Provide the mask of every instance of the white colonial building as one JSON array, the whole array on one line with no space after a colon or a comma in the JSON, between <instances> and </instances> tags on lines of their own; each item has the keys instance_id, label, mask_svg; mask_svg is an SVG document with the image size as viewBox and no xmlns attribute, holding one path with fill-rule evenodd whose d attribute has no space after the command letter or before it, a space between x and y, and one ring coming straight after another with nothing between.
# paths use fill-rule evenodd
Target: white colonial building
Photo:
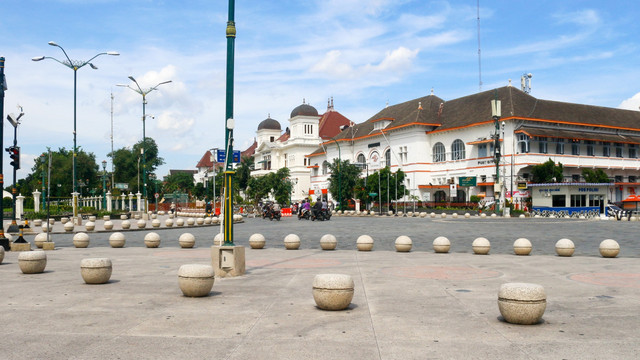
<instances>
[{"instance_id":1,"label":"white colonial building","mask_svg":"<svg viewBox=\"0 0 640 360\"><path fill-rule=\"evenodd\" d=\"M255 176L261 176L285 167L289 169L293 188L292 199L296 201L309 196L311 161L305 156L312 152L325 141L337 135L343 126L348 126L351 122L333 108L333 100L330 100L326 112L320 116L314 107L304 102L291 111L288 125L283 133L280 123L269 116L258 125L254 153L255 169L250 175Z\"/></svg>"},{"instance_id":2,"label":"white colonial building","mask_svg":"<svg viewBox=\"0 0 640 360\"><path fill-rule=\"evenodd\" d=\"M512 86L508 86L448 101L443 100L433 94L384 108L366 121L344 130L336 136L343 160L363 164L363 175L388 166L394 171L400 169L406 173L407 200L410 194L428 202L466 202L472 194L491 200L499 194L522 207L522 200L530 196L529 189L518 189L518 184L526 183L530 178L531 166L543 163L550 159L564 165L564 178L555 180L561 182L585 182L581 177L582 168L603 169L612 181L607 196L573 197L566 200L566 206L601 206L605 200L619 202L640 190L638 147L640 143L640 112L538 99ZM307 157L312 168L310 187L314 189L326 189L328 185L327 163L338 157L338 148L334 141L326 141ZM499 130L501 159L498 168L495 160L496 122L492 116L491 100L501 100L501 116L497 122Z\"/></svg>"}]
</instances>

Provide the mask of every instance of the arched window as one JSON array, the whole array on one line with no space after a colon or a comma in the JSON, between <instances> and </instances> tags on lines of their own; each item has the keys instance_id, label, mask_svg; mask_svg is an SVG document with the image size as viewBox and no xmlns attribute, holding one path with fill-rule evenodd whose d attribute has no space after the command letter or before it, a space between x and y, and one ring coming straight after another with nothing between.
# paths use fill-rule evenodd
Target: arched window
<instances>
[{"instance_id":1,"label":"arched window","mask_svg":"<svg viewBox=\"0 0 640 360\"><path fill-rule=\"evenodd\" d=\"M328 162L325 160L322 164L322 175L326 175L328 171Z\"/></svg>"},{"instance_id":2,"label":"arched window","mask_svg":"<svg viewBox=\"0 0 640 360\"><path fill-rule=\"evenodd\" d=\"M357 156L357 163L361 164L365 164L366 160L365 159L364 153L363 155L362 153Z\"/></svg>"},{"instance_id":3,"label":"arched window","mask_svg":"<svg viewBox=\"0 0 640 360\"><path fill-rule=\"evenodd\" d=\"M446 156L445 149L444 145L440 142L439 142L434 145L433 150L433 162L442 162L446 161Z\"/></svg>"},{"instance_id":4,"label":"arched window","mask_svg":"<svg viewBox=\"0 0 640 360\"><path fill-rule=\"evenodd\" d=\"M391 152L389 148L385 153L384 155L385 161L385 166L391 167Z\"/></svg>"},{"instance_id":5,"label":"arched window","mask_svg":"<svg viewBox=\"0 0 640 360\"><path fill-rule=\"evenodd\" d=\"M452 144L452 160L460 160L465 159L465 144L460 139L456 139Z\"/></svg>"}]
</instances>

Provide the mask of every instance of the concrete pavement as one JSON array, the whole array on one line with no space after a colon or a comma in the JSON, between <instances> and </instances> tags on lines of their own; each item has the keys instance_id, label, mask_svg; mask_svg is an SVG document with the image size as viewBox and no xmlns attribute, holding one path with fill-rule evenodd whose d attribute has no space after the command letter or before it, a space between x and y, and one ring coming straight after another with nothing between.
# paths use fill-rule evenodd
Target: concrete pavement
<instances>
[{"instance_id":1,"label":"concrete pavement","mask_svg":"<svg viewBox=\"0 0 640 360\"><path fill-rule=\"evenodd\" d=\"M564 359L638 358L637 330L640 323L640 267L636 236L640 224L574 220L542 222L537 219L449 220L366 218L336 218L324 223L301 221L289 218L277 223L254 218L236 226L236 243L247 246L247 274L241 277L217 279L208 298L184 298L177 285L177 268L185 263L210 263L210 247L215 229L210 227L158 231L162 238L161 248L147 250L142 243L145 231L127 233L127 247L118 250L108 247L108 233L91 234L90 248L73 249L69 234L54 234L57 250L47 252L48 263L44 274L23 275L18 268L17 253L8 252L0 268L0 319L3 335L0 345L0 359L173 359L178 358L251 359L427 359L431 358ZM545 286L548 303L542 323L532 326L511 325L501 320L497 305L497 291L504 282L533 282ZM346 273L355 279L355 295L349 310L329 313L316 308L310 291L314 275L320 273ZM85 285L80 276L80 260L89 257L110 257L113 263L113 274L108 285ZM596 245L607 236L618 240L622 247L621 257L613 259L600 258ZM572 238L578 247L573 258L553 256L553 243L562 236ZM512 256L511 244L519 236L529 237L534 244L533 256ZM489 256L472 255L469 243L478 235L491 239L493 248ZM415 250L407 254L393 251L394 233L412 235ZM430 242L442 234L452 240L452 254L434 254ZM373 252L356 252L354 239L365 232L377 240ZM319 240L324 233L336 234L339 244L338 251L320 251ZM196 249L180 249L176 239L182 232L192 232L198 240ZM288 233L298 233L302 239L301 250L284 250L282 239ZM267 237L267 249L248 249L248 236L258 231Z\"/></svg>"}]
</instances>

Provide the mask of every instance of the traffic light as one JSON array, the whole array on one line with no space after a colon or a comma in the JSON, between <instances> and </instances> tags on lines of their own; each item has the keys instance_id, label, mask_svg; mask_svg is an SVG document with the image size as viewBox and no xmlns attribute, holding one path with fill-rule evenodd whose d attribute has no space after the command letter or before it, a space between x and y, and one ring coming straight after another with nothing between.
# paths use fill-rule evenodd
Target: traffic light
<instances>
[{"instance_id":1,"label":"traffic light","mask_svg":"<svg viewBox=\"0 0 640 360\"><path fill-rule=\"evenodd\" d=\"M13 160L9 163L16 169L20 169L20 147L14 146L12 146L5 149L10 155L10 159Z\"/></svg>"}]
</instances>

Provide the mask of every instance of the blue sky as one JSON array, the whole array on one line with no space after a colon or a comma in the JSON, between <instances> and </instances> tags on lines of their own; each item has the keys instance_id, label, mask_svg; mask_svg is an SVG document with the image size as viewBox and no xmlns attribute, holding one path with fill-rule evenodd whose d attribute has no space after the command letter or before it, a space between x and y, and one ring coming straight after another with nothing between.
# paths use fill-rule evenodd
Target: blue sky
<instances>
[{"instance_id":1,"label":"blue sky","mask_svg":"<svg viewBox=\"0 0 640 360\"><path fill-rule=\"evenodd\" d=\"M73 60L87 60L99 52L118 51L121 56L101 56L94 60L98 71L86 66L78 71L78 146L95 154L100 163L111 150L111 92L114 96L114 148L130 146L142 138L142 96L117 84L130 84L127 77L132 74L144 88L172 79L147 96L147 108L146 135L155 139L166 162L157 172L165 176L169 169L193 169L207 148L223 146L224 124L227 1L87 0L2 0L0 56L6 57L6 75L9 88L5 100L5 113L17 113L20 104L26 113L18 135L23 157L19 179L30 173L34 158L47 148L73 147L73 71L49 60L34 63L30 58L41 55L64 59L61 50L46 44L52 40L63 46ZM252 141L258 124L270 114L285 127L291 110L305 100L323 113L328 99L333 96L336 110L356 122L362 122L385 106L423 96L432 91L446 101L479 91L477 1L377 0L236 0L235 148L245 149ZM637 110L640 103L640 48L638 40L640 12L635 1L545 0L536 1L480 0L480 19L483 90L507 85L510 78L517 87L522 73L532 73L533 95L539 98ZM4 145L12 140L12 126L4 125ZM5 183L9 183L8 155L4 153Z\"/></svg>"}]
</instances>

